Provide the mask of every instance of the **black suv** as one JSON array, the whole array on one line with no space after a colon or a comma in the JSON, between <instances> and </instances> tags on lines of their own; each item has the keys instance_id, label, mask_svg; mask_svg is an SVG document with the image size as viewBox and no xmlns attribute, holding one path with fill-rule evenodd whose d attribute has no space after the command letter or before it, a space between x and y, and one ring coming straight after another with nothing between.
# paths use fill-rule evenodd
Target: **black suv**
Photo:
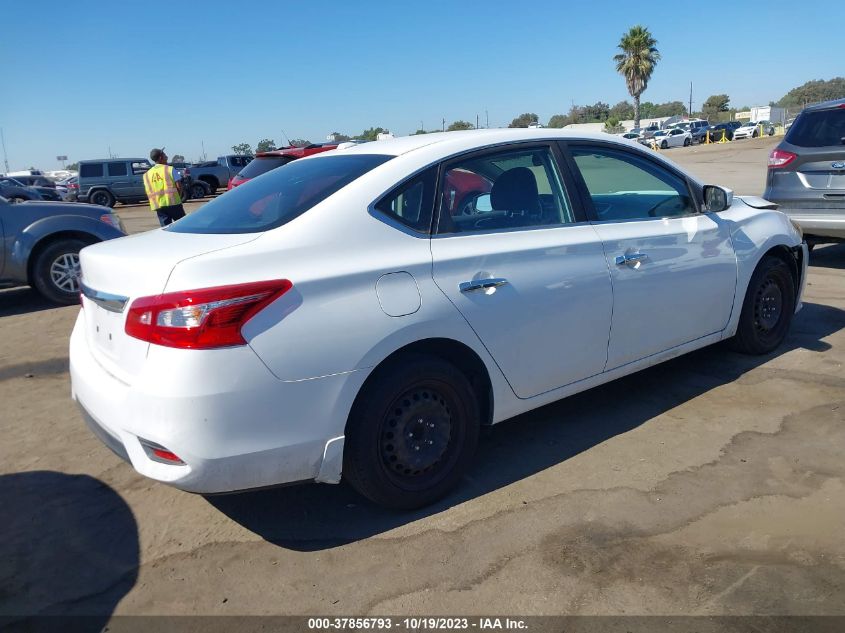
<instances>
[{"instance_id":1,"label":"black suv","mask_svg":"<svg viewBox=\"0 0 845 633\"><path fill-rule=\"evenodd\" d=\"M799 114L784 138L770 154L764 198L779 204L779 209L791 217L802 229L812 243L845 241L845 98L808 107Z\"/></svg>"}]
</instances>

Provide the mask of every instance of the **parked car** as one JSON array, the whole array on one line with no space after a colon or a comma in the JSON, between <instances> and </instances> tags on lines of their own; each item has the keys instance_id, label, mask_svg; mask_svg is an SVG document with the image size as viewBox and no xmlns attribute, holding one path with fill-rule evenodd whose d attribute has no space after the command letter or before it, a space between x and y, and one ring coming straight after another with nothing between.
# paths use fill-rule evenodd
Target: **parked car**
<instances>
[{"instance_id":1,"label":"parked car","mask_svg":"<svg viewBox=\"0 0 845 633\"><path fill-rule=\"evenodd\" d=\"M695 143L701 143L705 141L707 132L710 128L709 122L705 120L697 119L689 121L689 126L687 131L689 131L691 136L691 141Z\"/></svg>"},{"instance_id":2,"label":"parked car","mask_svg":"<svg viewBox=\"0 0 845 633\"><path fill-rule=\"evenodd\" d=\"M433 502L457 485L468 468L482 427L724 339L747 353L769 353L780 345L800 304L808 257L799 230L767 201L703 184L658 154L604 134L504 129L422 135L380 141L298 160L215 199L170 227L86 248L81 252L82 306L70 340L71 393L97 436L142 474L181 489L202 493L226 492L296 481L348 482L372 502L408 509ZM451 194L442 187L452 174L490 185L453 214Z\"/></svg>"},{"instance_id":3,"label":"parked car","mask_svg":"<svg viewBox=\"0 0 845 633\"><path fill-rule=\"evenodd\" d=\"M617 135L619 136L626 139L631 140L636 140L640 138L640 134L637 132L632 131L628 132L625 132Z\"/></svg>"},{"instance_id":4,"label":"parked car","mask_svg":"<svg viewBox=\"0 0 845 633\"><path fill-rule=\"evenodd\" d=\"M12 204L15 204L27 201L36 200L43 199L36 189L30 187L26 187L16 180L12 178L4 177L0 179L0 195Z\"/></svg>"},{"instance_id":5,"label":"parked car","mask_svg":"<svg viewBox=\"0 0 845 633\"><path fill-rule=\"evenodd\" d=\"M266 152L259 152L252 161L229 181L227 188L229 190L271 170L291 162L296 159L336 149L339 145L333 141L329 143L313 144L303 147L288 147Z\"/></svg>"},{"instance_id":6,"label":"parked car","mask_svg":"<svg viewBox=\"0 0 845 633\"><path fill-rule=\"evenodd\" d=\"M58 182L56 187L62 197L65 201L76 201L79 188L78 183L78 177L74 176Z\"/></svg>"},{"instance_id":7,"label":"parked car","mask_svg":"<svg viewBox=\"0 0 845 633\"><path fill-rule=\"evenodd\" d=\"M142 158L109 158L111 159L85 160L79 162L78 190L77 199L81 202L89 202L102 206L113 207L117 201L126 204L141 202L147 198L143 182L143 175L152 165L148 159Z\"/></svg>"},{"instance_id":8,"label":"parked car","mask_svg":"<svg viewBox=\"0 0 845 633\"><path fill-rule=\"evenodd\" d=\"M719 123L711 126L709 133L711 142L717 142L724 138L729 141L733 139L733 135L735 130L741 127L742 123L738 121L729 121L731 122Z\"/></svg>"},{"instance_id":9,"label":"parked car","mask_svg":"<svg viewBox=\"0 0 845 633\"><path fill-rule=\"evenodd\" d=\"M0 285L7 287L30 285L50 301L62 304L71 304L79 301L79 251L87 245L125 235L125 230L119 218L110 209L99 206L60 202L30 202L14 205L4 197L0 197Z\"/></svg>"},{"instance_id":10,"label":"parked car","mask_svg":"<svg viewBox=\"0 0 845 633\"><path fill-rule=\"evenodd\" d=\"M187 201L191 199L200 199L213 193L211 186L203 181L193 179L192 164L181 162L171 163L169 164L178 170L181 175L182 189L182 200Z\"/></svg>"},{"instance_id":11,"label":"parked car","mask_svg":"<svg viewBox=\"0 0 845 633\"><path fill-rule=\"evenodd\" d=\"M654 143L661 149L666 149L671 147L688 146L691 144L691 133L680 128L673 128L668 130L661 130L654 132L653 136L649 138L640 138L639 142L644 145L650 146Z\"/></svg>"},{"instance_id":12,"label":"parked car","mask_svg":"<svg viewBox=\"0 0 845 633\"><path fill-rule=\"evenodd\" d=\"M210 187L211 193L215 192L221 187L227 187L231 179L248 165L253 160L253 156L243 155L228 155L218 157L217 161L206 162L195 164L191 166L191 175L194 180L205 182Z\"/></svg>"},{"instance_id":13,"label":"parked car","mask_svg":"<svg viewBox=\"0 0 845 633\"><path fill-rule=\"evenodd\" d=\"M784 138L770 154L765 193L766 197L774 202L802 228L811 243L845 240L845 99L814 105L803 110L795 120Z\"/></svg>"},{"instance_id":14,"label":"parked car","mask_svg":"<svg viewBox=\"0 0 845 633\"><path fill-rule=\"evenodd\" d=\"M761 133L770 136L774 134L774 127L770 122L766 121L752 122L754 121L743 124L734 131L733 140L736 140L748 138L755 138L761 135Z\"/></svg>"},{"instance_id":15,"label":"parked car","mask_svg":"<svg viewBox=\"0 0 845 633\"><path fill-rule=\"evenodd\" d=\"M43 175L21 175L19 176L13 176L14 179L25 186L48 188L55 189L56 185L55 181Z\"/></svg>"},{"instance_id":16,"label":"parked car","mask_svg":"<svg viewBox=\"0 0 845 633\"><path fill-rule=\"evenodd\" d=\"M5 184L9 186L21 187L38 194L38 196L31 199L38 199L48 201L62 201L62 196L55 184L51 187L34 185L29 185L21 181L27 179L23 177L17 177L15 178L4 178Z\"/></svg>"}]
</instances>

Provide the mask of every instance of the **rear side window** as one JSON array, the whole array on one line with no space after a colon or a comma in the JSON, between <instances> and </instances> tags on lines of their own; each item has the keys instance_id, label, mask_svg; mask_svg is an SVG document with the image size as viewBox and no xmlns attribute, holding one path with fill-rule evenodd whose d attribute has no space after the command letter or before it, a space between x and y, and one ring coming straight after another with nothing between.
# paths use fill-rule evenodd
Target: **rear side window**
<instances>
[{"instance_id":1,"label":"rear side window","mask_svg":"<svg viewBox=\"0 0 845 633\"><path fill-rule=\"evenodd\" d=\"M127 166L125 162L114 162L108 164L108 172L109 176L123 176L127 175Z\"/></svg>"},{"instance_id":2,"label":"rear side window","mask_svg":"<svg viewBox=\"0 0 845 633\"><path fill-rule=\"evenodd\" d=\"M376 209L418 232L425 233L430 232L436 181L436 169L431 169L405 183L387 195L375 205Z\"/></svg>"},{"instance_id":3,"label":"rear side window","mask_svg":"<svg viewBox=\"0 0 845 633\"><path fill-rule=\"evenodd\" d=\"M271 156L269 157L258 157L247 164L239 173L242 178L251 179L268 172L276 168L289 163L295 159L289 156Z\"/></svg>"},{"instance_id":4,"label":"rear side window","mask_svg":"<svg viewBox=\"0 0 845 633\"><path fill-rule=\"evenodd\" d=\"M166 229L173 232L213 234L250 233L266 231L283 225L307 211L367 172L389 160L391 156L355 154L340 156L329 156L293 162L284 169L274 171L234 189L204 205L200 210L187 216Z\"/></svg>"},{"instance_id":5,"label":"rear side window","mask_svg":"<svg viewBox=\"0 0 845 633\"><path fill-rule=\"evenodd\" d=\"M812 147L843 146L843 138L845 138L845 109L841 108L836 109L805 112L798 116L788 131L785 140L789 143L801 147Z\"/></svg>"},{"instance_id":6,"label":"rear side window","mask_svg":"<svg viewBox=\"0 0 845 633\"><path fill-rule=\"evenodd\" d=\"M88 163L80 165L79 178L102 177L104 172L102 163Z\"/></svg>"}]
</instances>

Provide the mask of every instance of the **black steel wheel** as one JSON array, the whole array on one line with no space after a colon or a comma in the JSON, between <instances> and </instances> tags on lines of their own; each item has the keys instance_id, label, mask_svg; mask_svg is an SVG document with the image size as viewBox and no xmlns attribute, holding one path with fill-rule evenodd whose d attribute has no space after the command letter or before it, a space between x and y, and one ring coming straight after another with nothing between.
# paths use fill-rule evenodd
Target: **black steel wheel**
<instances>
[{"instance_id":1,"label":"black steel wheel","mask_svg":"<svg viewBox=\"0 0 845 633\"><path fill-rule=\"evenodd\" d=\"M116 202L115 198L109 191L100 189L92 193L90 197L90 202L93 204L109 207L113 207Z\"/></svg>"},{"instance_id":2,"label":"black steel wheel","mask_svg":"<svg viewBox=\"0 0 845 633\"><path fill-rule=\"evenodd\" d=\"M410 509L427 505L444 496L460 481L475 451L479 430L479 410L476 396L467 378L454 366L436 357L415 354L405 356L379 369L360 394L347 425L344 454L343 475L358 492L377 504L391 508Z\"/></svg>"},{"instance_id":3,"label":"black steel wheel","mask_svg":"<svg viewBox=\"0 0 845 633\"><path fill-rule=\"evenodd\" d=\"M760 263L752 276L744 301L737 332L732 341L734 347L739 351L750 354L766 354L777 348L783 341L788 331L795 310L796 296L795 284L788 264L778 257L766 256Z\"/></svg>"}]
</instances>

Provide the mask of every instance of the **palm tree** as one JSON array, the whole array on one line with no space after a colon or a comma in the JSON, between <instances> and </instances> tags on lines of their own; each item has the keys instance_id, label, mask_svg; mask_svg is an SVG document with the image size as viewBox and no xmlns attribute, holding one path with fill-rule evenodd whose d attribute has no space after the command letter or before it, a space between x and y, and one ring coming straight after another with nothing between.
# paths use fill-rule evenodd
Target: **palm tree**
<instances>
[{"instance_id":1,"label":"palm tree","mask_svg":"<svg viewBox=\"0 0 845 633\"><path fill-rule=\"evenodd\" d=\"M660 59L660 53L655 47L657 42L652 36L648 29L640 25L636 25L623 35L618 46L622 52L614 56L617 71L625 77L628 91L634 100L635 116L635 128L640 126L640 96L646 89L656 64Z\"/></svg>"}]
</instances>

